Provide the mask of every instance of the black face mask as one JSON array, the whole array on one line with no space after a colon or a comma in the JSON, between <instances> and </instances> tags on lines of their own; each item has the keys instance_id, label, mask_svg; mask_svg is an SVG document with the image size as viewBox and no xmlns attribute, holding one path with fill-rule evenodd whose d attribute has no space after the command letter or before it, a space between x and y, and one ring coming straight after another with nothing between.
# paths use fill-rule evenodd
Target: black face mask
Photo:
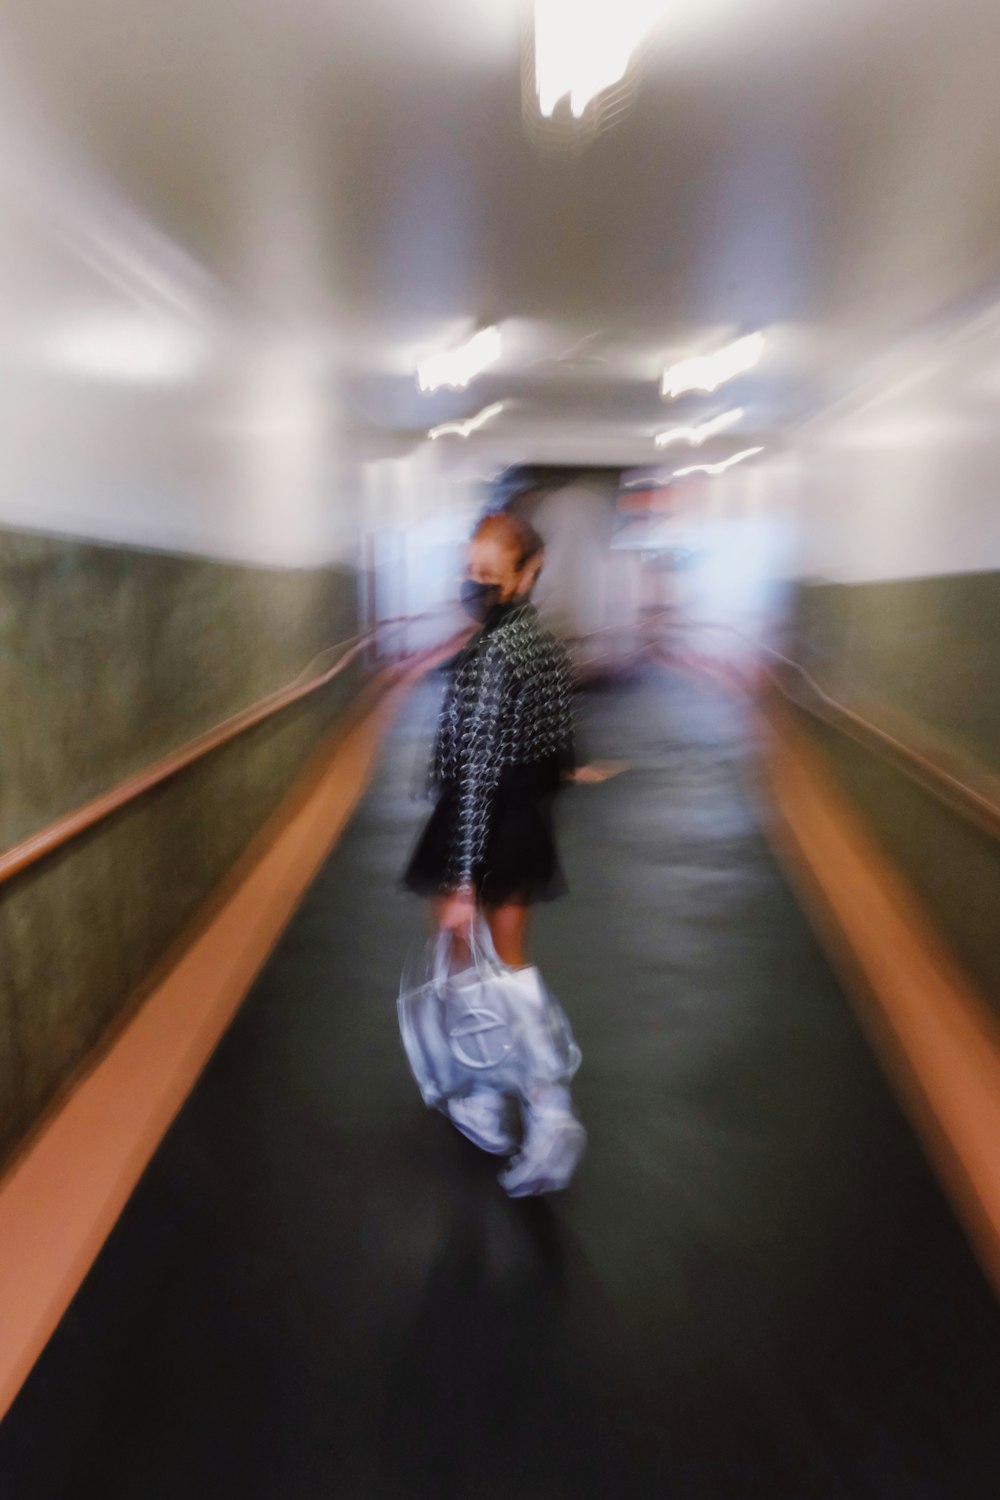
<instances>
[{"instance_id":1,"label":"black face mask","mask_svg":"<svg viewBox=\"0 0 1000 1500\"><path fill-rule=\"evenodd\" d=\"M463 607L472 618L480 623L484 622L495 605L500 602L500 586L495 584L484 584L469 580L462 583L460 590L460 600Z\"/></svg>"}]
</instances>

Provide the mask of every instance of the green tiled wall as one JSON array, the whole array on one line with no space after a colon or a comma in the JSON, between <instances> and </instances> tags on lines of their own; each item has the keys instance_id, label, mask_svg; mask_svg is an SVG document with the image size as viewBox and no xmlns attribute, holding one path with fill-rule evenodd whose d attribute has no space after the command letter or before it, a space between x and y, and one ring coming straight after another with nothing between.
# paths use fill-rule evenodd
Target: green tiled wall
<instances>
[{"instance_id":1,"label":"green tiled wall","mask_svg":"<svg viewBox=\"0 0 1000 1500\"><path fill-rule=\"evenodd\" d=\"M973 776L1000 774L1000 573L980 573L854 585L805 584L799 587L792 628L792 653L837 698L878 718L881 708L893 726L902 721L923 743L950 750ZM866 823L929 910L961 965L1000 1014L1000 946L996 937L1000 907L1000 843L965 820L877 754L803 712L802 722L818 741Z\"/></svg>"}]
</instances>

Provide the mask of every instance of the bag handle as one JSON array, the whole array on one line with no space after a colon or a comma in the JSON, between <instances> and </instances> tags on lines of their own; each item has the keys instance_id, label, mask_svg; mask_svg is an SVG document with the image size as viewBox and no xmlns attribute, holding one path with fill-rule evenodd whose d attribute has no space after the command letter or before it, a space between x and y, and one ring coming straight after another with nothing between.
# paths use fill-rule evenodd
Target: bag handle
<instances>
[{"instance_id":1,"label":"bag handle","mask_svg":"<svg viewBox=\"0 0 1000 1500\"><path fill-rule=\"evenodd\" d=\"M488 923L481 914L477 913L470 930L469 945L473 963L477 970L488 968L495 971L506 972L507 967L497 954Z\"/></svg>"},{"instance_id":2,"label":"bag handle","mask_svg":"<svg viewBox=\"0 0 1000 1500\"><path fill-rule=\"evenodd\" d=\"M478 912L470 926L467 942L473 967L478 973L491 972L506 973L507 967L497 954L487 922ZM435 982L441 984L451 977L451 960L454 944L454 936L450 931L440 930L433 946L432 974Z\"/></svg>"},{"instance_id":3,"label":"bag handle","mask_svg":"<svg viewBox=\"0 0 1000 1500\"><path fill-rule=\"evenodd\" d=\"M452 934L446 930L441 929L438 933L437 937L433 944L432 969L431 967L432 979L439 988L450 976L451 971L450 962L453 944Z\"/></svg>"}]
</instances>

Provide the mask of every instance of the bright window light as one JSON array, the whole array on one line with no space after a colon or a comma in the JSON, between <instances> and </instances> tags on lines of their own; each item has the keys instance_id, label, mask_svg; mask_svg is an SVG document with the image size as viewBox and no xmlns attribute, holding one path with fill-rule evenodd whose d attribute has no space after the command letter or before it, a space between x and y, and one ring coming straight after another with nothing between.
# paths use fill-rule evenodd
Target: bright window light
<instances>
[{"instance_id":1,"label":"bright window light","mask_svg":"<svg viewBox=\"0 0 1000 1500\"><path fill-rule=\"evenodd\" d=\"M499 328L491 327L482 330L458 348L429 356L418 364L417 379L420 390L427 393L442 389L463 389L486 368L499 358L501 351L501 336Z\"/></svg>"},{"instance_id":2,"label":"bright window light","mask_svg":"<svg viewBox=\"0 0 1000 1500\"><path fill-rule=\"evenodd\" d=\"M695 473L702 472L713 475L718 475L746 459L763 451L762 447L753 447L733 455L729 458L718 463L695 465L687 467L674 471L674 478L678 478Z\"/></svg>"},{"instance_id":3,"label":"bright window light","mask_svg":"<svg viewBox=\"0 0 1000 1500\"><path fill-rule=\"evenodd\" d=\"M592 100L624 79L633 54L647 33L663 0L535 0L535 81L540 113L551 118L560 100L568 98L573 118L581 119Z\"/></svg>"},{"instance_id":4,"label":"bright window light","mask_svg":"<svg viewBox=\"0 0 1000 1500\"><path fill-rule=\"evenodd\" d=\"M662 384L662 395L674 398L687 391L713 392L730 379L755 367L761 358L765 342L764 334L758 332L741 338L710 355L693 357L676 364L665 371Z\"/></svg>"},{"instance_id":5,"label":"bright window light","mask_svg":"<svg viewBox=\"0 0 1000 1500\"><path fill-rule=\"evenodd\" d=\"M742 408L735 408L697 426L679 426L657 434L655 438L656 447L665 448L677 442L686 442L698 448L710 437L725 430L743 417L744 413Z\"/></svg>"},{"instance_id":6,"label":"bright window light","mask_svg":"<svg viewBox=\"0 0 1000 1500\"><path fill-rule=\"evenodd\" d=\"M499 402L488 406L474 416L463 421L453 421L442 424L429 430L428 437L433 440L450 435L466 438L502 412L505 403Z\"/></svg>"}]
</instances>

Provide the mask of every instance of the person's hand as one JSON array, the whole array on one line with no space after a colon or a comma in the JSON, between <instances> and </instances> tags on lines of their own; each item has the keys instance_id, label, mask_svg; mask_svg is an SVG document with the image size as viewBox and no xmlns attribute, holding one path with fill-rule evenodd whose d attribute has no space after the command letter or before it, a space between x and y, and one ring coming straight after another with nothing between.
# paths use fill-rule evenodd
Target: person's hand
<instances>
[{"instance_id":1,"label":"person's hand","mask_svg":"<svg viewBox=\"0 0 1000 1500\"><path fill-rule=\"evenodd\" d=\"M445 901L441 914L440 923L442 930L464 937L469 933L475 918L476 910L475 896L471 887L461 887L452 892Z\"/></svg>"},{"instance_id":2,"label":"person's hand","mask_svg":"<svg viewBox=\"0 0 1000 1500\"><path fill-rule=\"evenodd\" d=\"M623 761L598 761L579 768L573 774L572 779L578 784L597 784L610 779L628 769L628 763Z\"/></svg>"}]
</instances>

